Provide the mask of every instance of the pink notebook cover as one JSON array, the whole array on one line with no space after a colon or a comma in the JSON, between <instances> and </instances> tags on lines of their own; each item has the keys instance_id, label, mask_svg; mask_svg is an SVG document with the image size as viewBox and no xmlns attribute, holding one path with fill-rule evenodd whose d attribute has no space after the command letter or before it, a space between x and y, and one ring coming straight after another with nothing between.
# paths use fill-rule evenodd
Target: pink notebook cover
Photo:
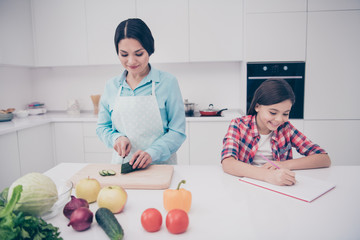
<instances>
[{"instance_id":1,"label":"pink notebook cover","mask_svg":"<svg viewBox=\"0 0 360 240\"><path fill-rule=\"evenodd\" d=\"M275 185L262 181L244 177L238 179L242 182L250 184L259 187L297 199L303 201L307 202L311 202L318 198L322 196L326 193L335 188L335 185L332 183L306 176L298 174L296 174L296 178L297 182L294 186L281 186Z\"/></svg>"}]
</instances>

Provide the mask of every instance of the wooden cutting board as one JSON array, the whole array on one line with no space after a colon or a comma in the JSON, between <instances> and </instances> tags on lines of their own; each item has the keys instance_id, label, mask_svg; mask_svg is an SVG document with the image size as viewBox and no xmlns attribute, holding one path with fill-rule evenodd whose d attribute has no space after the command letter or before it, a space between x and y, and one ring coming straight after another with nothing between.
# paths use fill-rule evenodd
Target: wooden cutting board
<instances>
[{"instance_id":1,"label":"wooden cutting board","mask_svg":"<svg viewBox=\"0 0 360 240\"><path fill-rule=\"evenodd\" d=\"M77 182L82 179L88 177L97 179L100 183L101 187L112 185L120 185L126 189L165 189L169 188L171 181L173 173L173 166L169 165L151 165L145 169L139 170L125 174L121 174L121 164L89 164L73 175L70 179L73 183L74 186L76 186ZM117 175L111 176L100 176L99 171L104 170L110 170L110 169L115 171Z\"/></svg>"}]
</instances>

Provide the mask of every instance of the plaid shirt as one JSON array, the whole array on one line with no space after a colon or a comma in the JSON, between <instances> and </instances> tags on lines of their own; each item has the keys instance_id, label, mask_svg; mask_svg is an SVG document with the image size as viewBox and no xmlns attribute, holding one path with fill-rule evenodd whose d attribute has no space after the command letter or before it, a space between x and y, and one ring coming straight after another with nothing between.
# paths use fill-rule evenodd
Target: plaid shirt
<instances>
[{"instance_id":1,"label":"plaid shirt","mask_svg":"<svg viewBox=\"0 0 360 240\"><path fill-rule=\"evenodd\" d=\"M256 116L248 115L243 117L234 119L231 122L227 133L223 141L223 147L221 159L223 160L229 157L233 157L238 160L248 163L252 162L256 152L258 149L258 143L260 139L260 135L256 123ZM316 154L326 153L324 149L313 143L303 134L299 131L289 122L285 122L275 130L271 140L272 153L273 157L276 161L282 161L292 159L292 146L301 154L306 156Z\"/></svg>"}]
</instances>

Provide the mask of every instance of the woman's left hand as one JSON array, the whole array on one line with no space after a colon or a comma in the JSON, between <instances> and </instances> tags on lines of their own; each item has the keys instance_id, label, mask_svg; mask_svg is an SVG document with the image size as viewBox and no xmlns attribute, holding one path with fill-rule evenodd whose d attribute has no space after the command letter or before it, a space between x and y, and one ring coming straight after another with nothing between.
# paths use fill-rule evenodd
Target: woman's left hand
<instances>
[{"instance_id":1,"label":"woman's left hand","mask_svg":"<svg viewBox=\"0 0 360 240\"><path fill-rule=\"evenodd\" d=\"M141 150L137 150L133 155L130 161L129 162L130 165L132 165L133 169L138 168L145 168L152 162L152 158L151 157L147 152Z\"/></svg>"}]
</instances>

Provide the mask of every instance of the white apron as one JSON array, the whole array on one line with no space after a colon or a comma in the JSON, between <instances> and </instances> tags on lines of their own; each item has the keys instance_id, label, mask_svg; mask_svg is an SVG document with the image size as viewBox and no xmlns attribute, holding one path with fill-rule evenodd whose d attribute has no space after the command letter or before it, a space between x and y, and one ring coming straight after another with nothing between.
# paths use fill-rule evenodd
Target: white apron
<instances>
[{"instance_id":1,"label":"white apron","mask_svg":"<svg viewBox=\"0 0 360 240\"><path fill-rule=\"evenodd\" d=\"M113 124L116 130L125 134L130 141L132 147L129 155L125 158L124 162L129 162L133 155L138 150L146 150L158 138L164 134L160 112L155 94L155 82L152 80L152 95L148 96L120 96L122 90L122 86L120 86L113 108L112 119ZM112 164L121 164L122 158L114 149L112 160ZM173 154L167 162L152 162L155 164L176 164L176 154Z\"/></svg>"}]
</instances>

